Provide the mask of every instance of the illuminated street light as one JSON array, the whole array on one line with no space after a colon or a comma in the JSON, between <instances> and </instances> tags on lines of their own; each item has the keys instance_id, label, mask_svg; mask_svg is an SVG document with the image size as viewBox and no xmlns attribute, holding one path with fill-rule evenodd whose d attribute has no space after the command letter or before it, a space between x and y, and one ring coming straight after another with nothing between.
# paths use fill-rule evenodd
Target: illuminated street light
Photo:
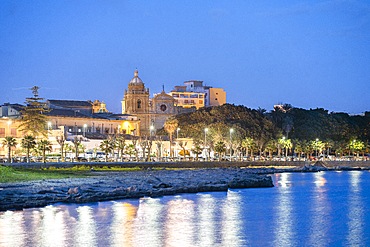
<instances>
[{"instance_id":1,"label":"illuminated street light","mask_svg":"<svg viewBox=\"0 0 370 247\"><path fill-rule=\"evenodd\" d=\"M154 131L154 126L152 124L150 127L150 136L152 136L152 132Z\"/></svg>"},{"instance_id":2,"label":"illuminated street light","mask_svg":"<svg viewBox=\"0 0 370 247\"><path fill-rule=\"evenodd\" d=\"M206 159L206 161L208 157L207 152L207 147L206 149L207 145L207 141L206 137L207 137L208 128L205 128L204 131L205 137L204 142L204 146Z\"/></svg>"},{"instance_id":3,"label":"illuminated street light","mask_svg":"<svg viewBox=\"0 0 370 247\"><path fill-rule=\"evenodd\" d=\"M9 119L7 122L8 126L9 136L11 136L11 131L10 127L12 123L13 122Z\"/></svg>"},{"instance_id":4,"label":"illuminated street light","mask_svg":"<svg viewBox=\"0 0 370 247\"><path fill-rule=\"evenodd\" d=\"M231 162L232 150L232 133L234 132L233 128L230 128L229 133L230 131L230 160Z\"/></svg>"},{"instance_id":5,"label":"illuminated street light","mask_svg":"<svg viewBox=\"0 0 370 247\"><path fill-rule=\"evenodd\" d=\"M176 133L177 131L177 135L176 139L178 139L178 135L180 130L180 128L177 128Z\"/></svg>"},{"instance_id":6,"label":"illuminated street light","mask_svg":"<svg viewBox=\"0 0 370 247\"><path fill-rule=\"evenodd\" d=\"M87 124L84 124L83 127L83 136L85 137L86 136L86 132Z\"/></svg>"},{"instance_id":7,"label":"illuminated street light","mask_svg":"<svg viewBox=\"0 0 370 247\"><path fill-rule=\"evenodd\" d=\"M52 124L49 120L47 123L48 129L48 134L50 134L50 130L52 126Z\"/></svg>"}]
</instances>

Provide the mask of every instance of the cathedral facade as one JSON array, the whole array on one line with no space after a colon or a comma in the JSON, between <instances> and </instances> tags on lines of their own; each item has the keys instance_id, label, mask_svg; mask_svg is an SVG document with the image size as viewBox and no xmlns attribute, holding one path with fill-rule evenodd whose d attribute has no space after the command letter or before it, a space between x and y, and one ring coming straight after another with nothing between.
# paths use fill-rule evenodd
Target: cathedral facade
<instances>
[{"instance_id":1,"label":"cathedral facade","mask_svg":"<svg viewBox=\"0 0 370 247\"><path fill-rule=\"evenodd\" d=\"M161 129L168 118L179 113L176 104L176 100L171 96L165 93L164 90L159 94L155 95L152 99L150 98L149 89L145 87L144 82L139 78L138 74L138 70L135 69L134 76L129 83L127 88L124 92L124 96L121 102L122 104L122 114L128 114L136 116L140 123L140 131L141 135L149 135L154 134L156 130Z\"/></svg>"}]
</instances>

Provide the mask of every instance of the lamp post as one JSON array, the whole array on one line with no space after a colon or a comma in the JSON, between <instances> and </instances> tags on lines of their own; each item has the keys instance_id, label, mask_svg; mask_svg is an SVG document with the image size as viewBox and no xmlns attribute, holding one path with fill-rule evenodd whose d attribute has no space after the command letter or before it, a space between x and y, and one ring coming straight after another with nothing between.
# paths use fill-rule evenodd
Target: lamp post
<instances>
[{"instance_id":1,"label":"lamp post","mask_svg":"<svg viewBox=\"0 0 370 247\"><path fill-rule=\"evenodd\" d=\"M154 126L152 124L150 127L150 137L152 137L152 133L154 130Z\"/></svg>"},{"instance_id":2,"label":"lamp post","mask_svg":"<svg viewBox=\"0 0 370 247\"><path fill-rule=\"evenodd\" d=\"M179 134L180 128L177 128L176 132L177 132L176 140L177 138L178 140L178 136Z\"/></svg>"},{"instance_id":3,"label":"lamp post","mask_svg":"<svg viewBox=\"0 0 370 247\"><path fill-rule=\"evenodd\" d=\"M207 145L207 141L206 137L207 137L208 128L205 128L204 131L205 134L204 145L206 160L208 159L207 151L207 147L206 149Z\"/></svg>"},{"instance_id":4,"label":"lamp post","mask_svg":"<svg viewBox=\"0 0 370 247\"><path fill-rule=\"evenodd\" d=\"M355 158L354 147L356 140L353 140L352 143L351 147L352 149L353 161ZM350 159L351 159L351 158L350 157Z\"/></svg>"},{"instance_id":5,"label":"lamp post","mask_svg":"<svg viewBox=\"0 0 370 247\"><path fill-rule=\"evenodd\" d=\"M50 134L50 130L52 126L52 124L49 120L49 122L47 122L48 130L48 136Z\"/></svg>"},{"instance_id":6,"label":"lamp post","mask_svg":"<svg viewBox=\"0 0 370 247\"><path fill-rule=\"evenodd\" d=\"M86 136L86 132L87 124L84 124L83 127L83 136L85 137Z\"/></svg>"},{"instance_id":7,"label":"lamp post","mask_svg":"<svg viewBox=\"0 0 370 247\"><path fill-rule=\"evenodd\" d=\"M232 134L234 131L231 127L229 131L230 133L230 160L231 162L232 150Z\"/></svg>"},{"instance_id":8,"label":"lamp post","mask_svg":"<svg viewBox=\"0 0 370 247\"><path fill-rule=\"evenodd\" d=\"M316 146L315 144L316 148L316 160L318 160L318 143L319 139L317 137L316 140Z\"/></svg>"},{"instance_id":9,"label":"lamp post","mask_svg":"<svg viewBox=\"0 0 370 247\"><path fill-rule=\"evenodd\" d=\"M284 159L286 160L285 149L285 136L282 137L282 142L283 148L282 146L283 157L285 157Z\"/></svg>"},{"instance_id":10,"label":"lamp post","mask_svg":"<svg viewBox=\"0 0 370 247\"><path fill-rule=\"evenodd\" d=\"M9 136L11 136L11 127L10 127L12 123L12 121L10 120L7 121L8 127Z\"/></svg>"}]
</instances>

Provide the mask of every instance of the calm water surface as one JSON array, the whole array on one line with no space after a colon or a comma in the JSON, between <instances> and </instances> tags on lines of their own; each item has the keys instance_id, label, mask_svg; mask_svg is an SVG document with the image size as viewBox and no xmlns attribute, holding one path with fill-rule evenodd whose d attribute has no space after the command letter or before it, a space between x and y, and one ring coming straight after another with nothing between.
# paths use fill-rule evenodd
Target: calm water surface
<instances>
[{"instance_id":1,"label":"calm water surface","mask_svg":"<svg viewBox=\"0 0 370 247\"><path fill-rule=\"evenodd\" d=\"M272 175L275 183L275 188L233 190L226 192L187 194L157 198L145 198L138 200L129 200L78 205L72 204L62 204L29 210L0 212L0 246L143 246L310 246L370 246L370 172L348 172L290 173Z\"/></svg>"}]
</instances>

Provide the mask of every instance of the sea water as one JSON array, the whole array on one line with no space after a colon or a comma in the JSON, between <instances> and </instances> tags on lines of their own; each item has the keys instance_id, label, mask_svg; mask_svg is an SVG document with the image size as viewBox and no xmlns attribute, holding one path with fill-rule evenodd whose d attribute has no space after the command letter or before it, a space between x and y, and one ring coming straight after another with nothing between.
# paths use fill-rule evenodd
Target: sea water
<instances>
[{"instance_id":1,"label":"sea water","mask_svg":"<svg viewBox=\"0 0 370 247\"><path fill-rule=\"evenodd\" d=\"M185 194L155 198L143 198L136 200L128 200L81 204L60 204L39 208L14 211L0 212L0 246L115 246L290 246L370 246L370 171L351 171L349 172L286 173L272 175L276 187L270 188L235 189L224 192Z\"/></svg>"}]
</instances>

